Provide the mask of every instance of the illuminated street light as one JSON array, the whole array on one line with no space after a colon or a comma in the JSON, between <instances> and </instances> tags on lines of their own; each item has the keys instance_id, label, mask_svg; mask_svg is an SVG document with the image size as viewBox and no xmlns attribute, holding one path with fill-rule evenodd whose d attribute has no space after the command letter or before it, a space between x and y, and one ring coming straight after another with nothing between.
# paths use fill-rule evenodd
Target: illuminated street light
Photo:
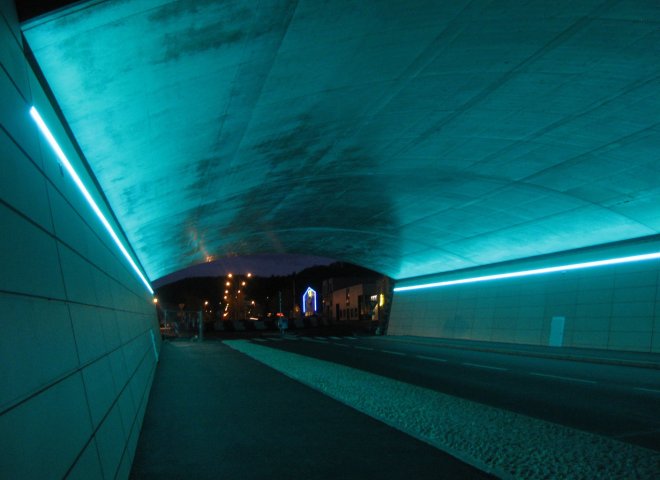
<instances>
[{"instance_id":1,"label":"illuminated street light","mask_svg":"<svg viewBox=\"0 0 660 480\"><path fill-rule=\"evenodd\" d=\"M247 277L250 278L252 277L252 274L251 273L247 273Z\"/></svg>"},{"instance_id":2,"label":"illuminated street light","mask_svg":"<svg viewBox=\"0 0 660 480\"><path fill-rule=\"evenodd\" d=\"M232 278L233 276L233 274L232 273L228 273L228 278Z\"/></svg>"}]
</instances>

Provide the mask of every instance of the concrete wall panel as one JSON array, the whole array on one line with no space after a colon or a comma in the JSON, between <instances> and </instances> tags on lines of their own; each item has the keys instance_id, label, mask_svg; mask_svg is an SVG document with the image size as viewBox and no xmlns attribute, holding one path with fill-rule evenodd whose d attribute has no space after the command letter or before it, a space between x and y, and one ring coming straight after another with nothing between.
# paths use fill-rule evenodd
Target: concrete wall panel
<instances>
[{"instance_id":1,"label":"concrete wall panel","mask_svg":"<svg viewBox=\"0 0 660 480\"><path fill-rule=\"evenodd\" d=\"M63 302L0 293L0 310L2 314L0 325L0 365L3 365L3 380L0 384L0 408L8 407L76 369L78 365L78 358L67 305Z\"/></svg>"},{"instance_id":2,"label":"concrete wall panel","mask_svg":"<svg viewBox=\"0 0 660 480\"><path fill-rule=\"evenodd\" d=\"M104 356L89 365L82 370L82 373L88 400L93 427L97 428L103 420L112 406L118 394L114 381L108 357Z\"/></svg>"},{"instance_id":3,"label":"concrete wall panel","mask_svg":"<svg viewBox=\"0 0 660 480\"><path fill-rule=\"evenodd\" d=\"M0 1L0 39L5 46L0 55L0 127L1 172L0 179L0 223L4 232L0 239L0 312L0 362L3 366L3 380L0 384L0 478L82 478L128 478L156 364L151 339L152 332L159 348L158 324L150 295L127 263L42 136L28 113L33 100L74 167L103 210L108 212L59 120L19 47L18 25L11 1Z\"/></svg>"},{"instance_id":4,"label":"concrete wall panel","mask_svg":"<svg viewBox=\"0 0 660 480\"><path fill-rule=\"evenodd\" d=\"M95 306L73 304L69 306L72 324L78 349L81 364L86 364L95 360L109 350L106 345L101 322L97 320L106 313L105 310Z\"/></svg>"},{"instance_id":5,"label":"concrete wall panel","mask_svg":"<svg viewBox=\"0 0 660 480\"><path fill-rule=\"evenodd\" d=\"M0 222L5 233L0 240L0 263L3 269L3 274L0 278L0 290L50 298L64 299L65 297L56 241L53 237L14 211L0 203Z\"/></svg>"},{"instance_id":6,"label":"concrete wall panel","mask_svg":"<svg viewBox=\"0 0 660 480\"><path fill-rule=\"evenodd\" d=\"M92 440L83 452L72 469L67 476L67 480L87 480L91 479L102 478L102 472L97 447L95 440Z\"/></svg>"},{"instance_id":7,"label":"concrete wall panel","mask_svg":"<svg viewBox=\"0 0 660 480\"><path fill-rule=\"evenodd\" d=\"M20 94L12 80L3 69L0 69L0 90L3 94L3 107L0 111L0 123L9 136L39 165L42 165L41 161L40 152L41 148L39 138L34 128L24 97Z\"/></svg>"},{"instance_id":8,"label":"concrete wall panel","mask_svg":"<svg viewBox=\"0 0 660 480\"><path fill-rule=\"evenodd\" d=\"M97 441L103 472L105 478L115 478L115 473L117 472L125 443L126 436L123 430L119 411L116 405L110 412L98 430L95 437Z\"/></svg>"},{"instance_id":9,"label":"concrete wall panel","mask_svg":"<svg viewBox=\"0 0 660 480\"><path fill-rule=\"evenodd\" d=\"M82 378L80 374L76 373L0 416L0 444L0 478L62 478L72 465L90 438L92 431Z\"/></svg>"},{"instance_id":10,"label":"concrete wall panel","mask_svg":"<svg viewBox=\"0 0 660 480\"><path fill-rule=\"evenodd\" d=\"M4 131L0 130L0 158L2 158L2 168L0 178L0 195L2 199L28 218L52 233L50 210L46 195L46 182L43 177L42 173L16 145Z\"/></svg>"},{"instance_id":11,"label":"concrete wall panel","mask_svg":"<svg viewBox=\"0 0 660 480\"><path fill-rule=\"evenodd\" d=\"M529 277L496 280L485 284L476 283L395 293L389 333L399 335L416 335L529 344L548 345L552 318L558 316L565 317L563 345L575 347L640 351L647 352L658 351L660 289L658 280L660 261L654 260L649 262L629 263L592 269L574 270ZM621 257L634 253L634 245L606 246L592 252L598 259L616 257L619 248ZM554 265L571 264L573 253L553 259ZM640 241L638 252L647 252L660 247ZM533 268L524 262L507 267L512 271ZM471 272L469 276L487 275L494 272L483 269Z\"/></svg>"}]
</instances>

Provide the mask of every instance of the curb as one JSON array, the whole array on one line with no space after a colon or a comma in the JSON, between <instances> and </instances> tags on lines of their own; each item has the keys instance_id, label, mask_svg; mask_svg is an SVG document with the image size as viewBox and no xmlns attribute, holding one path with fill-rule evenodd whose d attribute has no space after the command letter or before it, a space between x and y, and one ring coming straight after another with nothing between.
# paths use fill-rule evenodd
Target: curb
<instances>
[{"instance_id":1,"label":"curb","mask_svg":"<svg viewBox=\"0 0 660 480\"><path fill-rule=\"evenodd\" d=\"M651 369L660 370L660 354L657 362L618 358L608 358L568 353L559 353L536 351L533 350L525 351L509 348L502 348L483 346L464 344L466 345L457 345L441 342L428 342L416 340L406 340L398 338L383 336L383 340L435 347L451 348L458 350L471 350L492 353L497 353L509 355L527 356L557 360L577 361L587 363L593 363Z\"/></svg>"}]
</instances>

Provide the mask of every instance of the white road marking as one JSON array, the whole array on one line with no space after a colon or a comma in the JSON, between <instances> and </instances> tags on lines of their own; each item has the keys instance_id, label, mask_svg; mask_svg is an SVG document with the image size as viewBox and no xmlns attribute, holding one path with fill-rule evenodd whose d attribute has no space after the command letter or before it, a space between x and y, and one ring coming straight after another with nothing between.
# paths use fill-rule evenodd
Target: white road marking
<instances>
[{"instance_id":1,"label":"white road marking","mask_svg":"<svg viewBox=\"0 0 660 480\"><path fill-rule=\"evenodd\" d=\"M647 388L641 387L636 387L633 389L641 391L654 393L656 394L660 394L660 390L656 389Z\"/></svg>"},{"instance_id":2,"label":"white road marking","mask_svg":"<svg viewBox=\"0 0 660 480\"><path fill-rule=\"evenodd\" d=\"M571 377L567 377L555 375L539 373L534 372L530 372L530 375L557 379L576 382L592 384L596 384L597 382L596 381L580 379Z\"/></svg>"},{"instance_id":3,"label":"white road marking","mask_svg":"<svg viewBox=\"0 0 660 480\"><path fill-rule=\"evenodd\" d=\"M355 346L356 349L359 349L369 351L374 351L374 348L361 346Z\"/></svg>"},{"instance_id":4,"label":"white road marking","mask_svg":"<svg viewBox=\"0 0 660 480\"><path fill-rule=\"evenodd\" d=\"M335 340L341 340L341 338L339 337L334 336L330 336L329 338Z\"/></svg>"},{"instance_id":5,"label":"white road marking","mask_svg":"<svg viewBox=\"0 0 660 480\"><path fill-rule=\"evenodd\" d=\"M486 365L470 363L465 362L461 364L465 366L470 366L478 368L501 371L505 371L509 370L507 368L497 367Z\"/></svg>"},{"instance_id":6,"label":"white road marking","mask_svg":"<svg viewBox=\"0 0 660 480\"><path fill-rule=\"evenodd\" d=\"M400 352L388 350L382 349L379 351L386 353L392 354L395 355L404 356L407 354Z\"/></svg>"},{"instance_id":7,"label":"white road marking","mask_svg":"<svg viewBox=\"0 0 660 480\"><path fill-rule=\"evenodd\" d=\"M433 361L440 362L447 362L447 360L445 359L434 357L422 355L415 355L415 357L420 359Z\"/></svg>"}]
</instances>

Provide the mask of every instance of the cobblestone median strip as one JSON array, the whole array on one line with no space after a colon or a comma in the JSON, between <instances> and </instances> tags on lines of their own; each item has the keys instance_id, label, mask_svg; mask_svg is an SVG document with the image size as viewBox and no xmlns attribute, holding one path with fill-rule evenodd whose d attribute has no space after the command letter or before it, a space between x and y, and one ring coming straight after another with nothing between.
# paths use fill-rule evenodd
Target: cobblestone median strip
<instances>
[{"instance_id":1,"label":"cobblestone median strip","mask_svg":"<svg viewBox=\"0 0 660 480\"><path fill-rule=\"evenodd\" d=\"M224 343L242 353L353 408L438 448L469 464L503 478L528 479L593 479L597 478L660 479L660 453L597 435L466 400L345 366L259 345L243 340L224 341Z\"/></svg>"}]
</instances>

